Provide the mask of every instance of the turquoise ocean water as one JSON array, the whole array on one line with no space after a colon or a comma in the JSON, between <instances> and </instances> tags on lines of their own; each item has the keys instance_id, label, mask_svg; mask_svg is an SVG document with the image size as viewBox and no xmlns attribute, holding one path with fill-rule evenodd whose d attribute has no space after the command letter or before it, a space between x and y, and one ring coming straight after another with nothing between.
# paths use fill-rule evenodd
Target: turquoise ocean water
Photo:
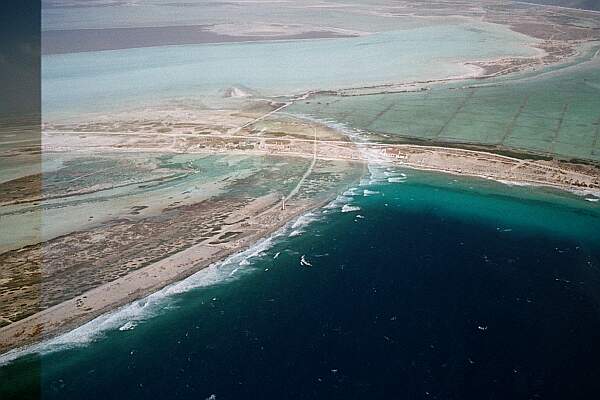
<instances>
[{"instance_id":1,"label":"turquoise ocean water","mask_svg":"<svg viewBox=\"0 0 600 400\"><path fill-rule=\"evenodd\" d=\"M21 353L19 359L2 358L0 389L2 399L37 394L49 399L131 398L232 399L248 398L275 399L372 398L439 399L524 398L587 398L597 390L600 317L600 211L597 204L556 192L436 174L381 168L330 205L301 218L275 236L244 253L90 323L37 349L38 354Z\"/></svg>"}]
</instances>

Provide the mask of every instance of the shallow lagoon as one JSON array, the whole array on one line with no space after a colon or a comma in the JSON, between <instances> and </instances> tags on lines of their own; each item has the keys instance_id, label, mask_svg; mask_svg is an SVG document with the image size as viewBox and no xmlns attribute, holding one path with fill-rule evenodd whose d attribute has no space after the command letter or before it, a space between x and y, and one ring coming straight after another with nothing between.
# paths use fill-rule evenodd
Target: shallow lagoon
<instances>
[{"instance_id":1,"label":"shallow lagoon","mask_svg":"<svg viewBox=\"0 0 600 400\"><path fill-rule=\"evenodd\" d=\"M278 42L232 43L212 45L185 45L44 56L42 66L42 98L45 119L73 116L82 117L81 113L97 113L131 109L183 99L190 106L223 106L223 90L235 85L243 85L265 95L288 95L308 90L340 88L464 75L470 71L463 66L464 61L497 58L507 56L525 56L537 54L537 50L527 46L534 40L496 25L479 23L428 26L399 31L385 32L362 37Z\"/></svg>"}]
</instances>

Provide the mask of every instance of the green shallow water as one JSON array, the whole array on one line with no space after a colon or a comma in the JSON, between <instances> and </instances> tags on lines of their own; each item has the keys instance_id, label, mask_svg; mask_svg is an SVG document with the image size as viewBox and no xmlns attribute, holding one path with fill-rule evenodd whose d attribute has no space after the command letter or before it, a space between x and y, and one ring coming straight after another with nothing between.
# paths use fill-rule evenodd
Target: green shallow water
<instances>
[{"instance_id":1,"label":"green shallow water","mask_svg":"<svg viewBox=\"0 0 600 400\"><path fill-rule=\"evenodd\" d=\"M600 162L600 60L595 60L544 73L540 75L529 74L501 79L475 87L466 83L439 86L425 92L348 97L318 97L309 102L298 103L290 107L288 111L342 123L352 128L384 134L387 141L414 139L443 143L460 143L479 144L543 155L556 156L563 159L575 159Z\"/></svg>"},{"instance_id":2,"label":"green shallow water","mask_svg":"<svg viewBox=\"0 0 600 400\"><path fill-rule=\"evenodd\" d=\"M395 183L394 192L398 194L392 198L399 207L417 212L425 211L460 219L483 222L494 225L500 230L510 229L516 227L527 229L540 230L567 238L574 238L600 244L600 202L585 201L582 197L553 189L528 186L508 185L476 178L459 178L452 175L438 174L412 170L406 170L407 179L406 183ZM385 175L379 179L386 180Z\"/></svg>"}]
</instances>

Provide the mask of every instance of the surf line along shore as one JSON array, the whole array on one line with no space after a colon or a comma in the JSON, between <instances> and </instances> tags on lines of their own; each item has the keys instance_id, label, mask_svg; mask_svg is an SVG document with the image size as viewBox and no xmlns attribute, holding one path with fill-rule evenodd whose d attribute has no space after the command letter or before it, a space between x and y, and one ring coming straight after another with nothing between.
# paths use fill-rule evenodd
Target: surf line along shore
<instances>
[{"instance_id":1,"label":"surf line along shore","mask_svg":"<svg viewBox=\"0 0 600 400\"><path fill-rule=\"evenodd\" d=\"M322 204L287 204L283 211L278 197L274 205L259 215L263 217L271 217L270 225L237 241L237 245L212 245L207 243L226 232L221 232L213 237L150 265L132 272L123 277L100 286L71 299L4 327L0 329L0 352L4 353L14 348L49 339L73 329L107 312L153 293L172 283L180 281L222 259L237 252L245 250L261 238L269 236L292 219Z\"/></svg>"},{"instance_id":2,"label":"surf line along shore","mask_svg":"<svg viewBox=\"0 0 600 400\"><path fill-rule=\"evenodd\" d=\"M325 196L298 199L293 196L287 200L285 208L281 207L281 193L271 193L255 199L242 208L233 212L228 218L225 229L188 248L79 295L21 320L12 323L0 329L0 351L5 357L12 353L18 354L28 346L56 337L86 323L103 314L151 294L173 283L178 282L209 266L219 262L234 254L244 251L263 239L269 237L296 219L309 211L326 205L337 196L337 191L331 191ZM347 182L349 186L355 184L364 172L364 168ZM223 239L234 232L243 232L231 240ZM307 171L312 170L315 163L311 163ZM298 192L295 186L294 195ZM304 179L298 183L302 185Z\"/></svg>"}]
</instances>

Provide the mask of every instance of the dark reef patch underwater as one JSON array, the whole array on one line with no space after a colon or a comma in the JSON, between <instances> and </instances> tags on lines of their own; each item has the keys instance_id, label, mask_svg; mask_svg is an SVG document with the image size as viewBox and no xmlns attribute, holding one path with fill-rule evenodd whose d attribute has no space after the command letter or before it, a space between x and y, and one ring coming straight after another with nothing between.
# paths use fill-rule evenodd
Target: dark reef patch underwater
<instances>
[{"instance_id":1,"label":"dark reef patch underwater","mask_svg":"<svg viewBox=\"0 0 600 400\"><path fill-rule=\"evenodd\" d=\"M41 354L28 354L0 367L1 399L36 397L47 399L374 399L595 399L600 386L600 207L573 196L436 174L389 170L380 172L381 179L351 190L343 204L319 211L309 225L290 228L269 245L255 248L254 256L207 269L179 285L113 313L113 317L80 329L60 344L46 344ZM99 335L85 336L86 329L110 326Z\"/></svg>"}]
</instances>

